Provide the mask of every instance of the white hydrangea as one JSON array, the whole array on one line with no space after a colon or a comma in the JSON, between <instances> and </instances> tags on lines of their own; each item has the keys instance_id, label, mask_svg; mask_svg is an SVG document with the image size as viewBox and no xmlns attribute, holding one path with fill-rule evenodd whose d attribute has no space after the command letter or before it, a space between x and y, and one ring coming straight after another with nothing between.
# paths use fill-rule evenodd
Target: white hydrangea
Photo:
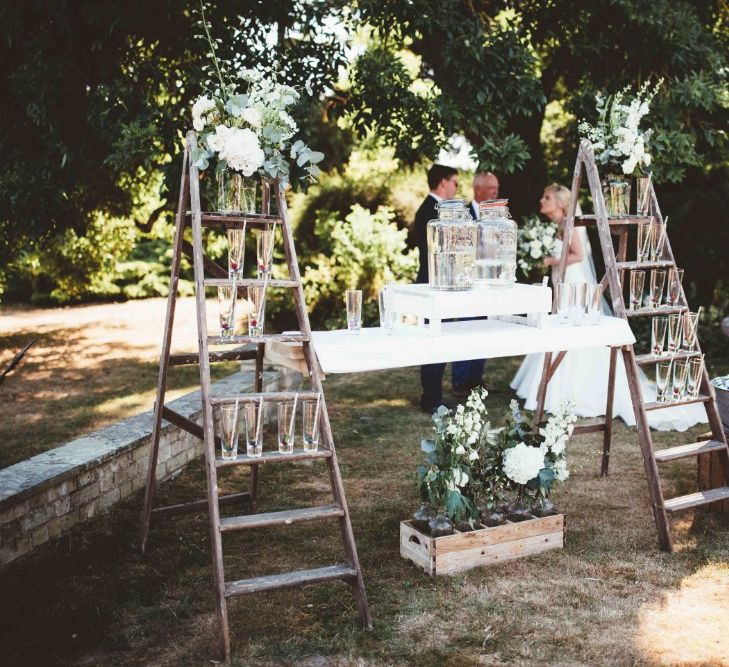
<instances>
[{"instance_id":1,"label":"white hydrangea","mask_svg":"<svg viewBox=\"0 0 729 667\"><path fill-rule=\"evenodd\" d=\"M195 101L192 108L193 126L196 132L201 132L209 122L208 113L216 108L215 102L207 96L202 96Z\"/></svg>"},{"instance_id":2,"label":"white hydrangea","mask_svg":"<svg viewBox=\"0 0 729 667\"><path fill-rule=\"evenodd\" d=\"M210 135L207 140L208 146L211 150L218 153L219 159L224 160L230 169L241 172L245 176L250 176L264 164L265 156L257 136L251 129L229 128L223 125L216 126L215 133Z\"/></svg>"},{"instance_id":3,"label":"white hydrangea","mask_svg":"<svg viewBox=\"0 0 729 667\"><path fill-rule=\"evenodd\" d=\"M506 450L503 457L504 467L504 472L507 477L518 484L525 484L530 480L536 477L544 466L544 455L538 447L530 447L523 442L515 446Z\"/></svg>"}]
</instances>

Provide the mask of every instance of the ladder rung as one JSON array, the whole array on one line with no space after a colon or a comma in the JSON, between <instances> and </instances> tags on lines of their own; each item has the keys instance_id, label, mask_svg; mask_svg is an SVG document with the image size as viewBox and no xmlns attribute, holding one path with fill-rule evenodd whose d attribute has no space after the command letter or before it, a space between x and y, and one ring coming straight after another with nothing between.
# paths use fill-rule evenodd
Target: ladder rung
<instances>
[{"instance_id":1,"label":"ladder rung","mask_svg":"<svg viewBox=\"0 0 729 667\"><path fill-rule=\"evenodd\" d=\"M284 392L270 392L241 394L237 396L219 397L214 397L209 400L213 406L240 403L258 403L262 397L265 403L275 403L287 401L293 401L296 395L298 395L299 400L316 400L319 394L316 391L310 390L296 392L292 391Z\"/></svg>"},{"instance_id":2,"label":"ladder rung","mask_svg":"<svg viewBox=\"0 0 729 667\"><path fill-rule=\"evenodd\" d=\"M679 359L686 359L700 356L700 352L682 351L683 352L669 353L665 353L656 357L650 354L635 355L635 359L636 363L641 366L654 364L663 361L669 361Z\"/></svg>"},{"instance_id":3,"label":"ladder rung","mask_svg":"<svg viewBox=\"0 0 729 667\"><path fill-rule=\"evenodd\" d=\"M339 564L320 568L278 574L247 579L225 583L225 598L229 597L251 593L302 585L324 582L338 579L353 578L357 576L356 570L348 565Z\"/></svg>"},{"instance_id":4,"label":"ladder rung","mask_svg":"<svg viewBox=\"0 0 729 667\"><path fill-rule=\"evenodd\" d=\"M239 349L220 351L209 351L209 362L219 362L235 360L247 360L256 359L257 352L255 347L247 346ZM171 354L169 358L169 362L171 366L199 364L199 353L193 352L191 353L183 353Z\"/></svg>"},{"instance_id":5,"label":"ladder rung","mask_svg":"<svg viewBox=\"0 0 729 667\"><path fill-rule=\"evenodd\" d=\"M675 262L670 260L661 260L659 261L643 261L645 262L632 261L616 262L615 266L619 270L646 269L675 267Z\"/></svg>"},{"instance_id":6,"label":"ladder rung","mask_svg":"<svg viewBox=\"0 0 729 667\"><path fill-rule=\"evenodd\" d=\"M167 516L177 515L196 512L208 511L208 501L206 497L205 499L193 501L167 506L158 507L151 510L153 518L161 518ZM250 501L251 497L250 492L245 491L218 497L218 503L220 507L237 504L243 501Z\"/></svg>"},{"instance_id":7,"label":"ladder rung","mask_svg":"<svg viewBox=\"0 0 729 667\"><path fill-rule=\"evenodd\" d=\"M224 338L220 336L208 336L207 341L209 345L241 345L253 343L259 344L266 342L309 342L309 336L299 333L295 334L267 334L257 337L238 335L230 337Z\"/></svg>"},{"instance_id":8,"label":"ladder rung","mask_svg":"<svg viewBox=\"0 0 729 667\"><path fill-rule=\"evenodd\" d=\"M278 216L258 214L250 214L240 215L232 214L228 215L219 213L209 212L202 212L201 219L203 226L213 228L215 227L229 229L242 227L245 222L246 225L275 224L282 224L282 219ZM191 216L191 212L187 211L187 216Z\"/></svg>"},{"instance_id":9,"label":"ladder rung","mask_svg":"<svg viewBox=\"0 0 729 667\"><path fill-rule=\"evenodd\" d=\"M729 487L725 486L699 492L666 500L664 503L666 511L671 513L720 501L729 499Z\"/></svg>"},{"instance_id":10,"label":"ladder rung","mask_svg":"<svg viewBox=\"0 0 729 667\"><path fill-rule=\"evenodd\" d=\"M726 450L726 446L723 442L714 440L709 440L677 446L660 450L654 451L654 458L659 462L665 462L678 459L696 456L716 451Z\"/></svg>"},{"instance_id":11,"label":"ladder rung","mask_svg":"<svg viewBox=\"0 0 729 667\"><path fill-rule=\"evenodd\" d=\"M291 454L276 452L265 452L259 457L250 457L243 455L239 455L236 459L224 460L220 458L216 459L216 467L220 468L239 465L255 465L269 463L281 463L294 462L306 460L327 458L331 458L331 451L327 449L319 449L315 451L294 450Z\"/></svg>"},{"instance_id":12,"label":"ladder rung","mask_svg":"<svg viewBox=\"0 0 729 667\"><path fill-rule=\"evenodd\" d=\"M689 309L685 306L661 306L657 308L645 307L635 310L626 310L626 314L629 318L633 317L654 316L686 312Z\"/></svg>"},{"instance_id":13,"label":"ladder rung","mask_svg":"<svg viewBox=\"0 0 729 667\"><path fill-rule=\"evenodd\" d=\"M616 225L635 224L651 219L647 216L630 215L623 217L608 218L609 225ZM595 214L587 214L585 215L575 216L575 225L589 225L596 224L596 218Z\"/></svg>"},{"instance_id":14,"label":"ladder rung","mask_svg":"<svg viewBox=\"0 0 729 667\"><path fill-rule=\"evenodd\" d=\"M677 401L669 401L662 403L655 402L645 403L643 408L647 411L657 410L670 408L672 407L686 405L701 402L708 402L712 400L710 396L706 395L699 395L699 397L682 399Z\"/></svg>"},{"instance_id":15,"label":"ladder rung","mask_svg":"<svg viewBox=\"0 0 729 667\"><path fill-rule=\"evenodd\" d=\"M289 525L294 523L325 519L338 518L344 516L344 511L337 505L322 506L284 511L220 518L220 532L225 532L253 528L282 525Z\"/></svg>"},{"instance_id":16,"label":"ladder rung","mask_svg":"<svg viewBox=\"0 0 729 667\"><path fill-rule=\"evenodd\" d=\"M299 286L300 282L298 281L286 279L270 279L267 283L268 287L279 288L294 288ZM231 284L230 279L218 278L211 278L203 280L206 287L226 286ZM240 279L236 281L238 286L261 286L264 284L264 280L260 279Z\"/></svg>"}]
</instances>

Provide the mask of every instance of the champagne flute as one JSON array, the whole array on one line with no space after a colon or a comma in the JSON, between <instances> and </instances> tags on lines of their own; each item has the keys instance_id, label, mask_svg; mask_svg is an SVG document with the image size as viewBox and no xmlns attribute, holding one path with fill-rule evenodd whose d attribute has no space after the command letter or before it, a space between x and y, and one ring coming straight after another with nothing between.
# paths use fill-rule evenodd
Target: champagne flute
<instances>
[{"instance_id":1,"label":"champagne flute","mask_svg":"<svg viewBox=\"0 0 729 667\"><path fill-rule=\"evenodd\" d=\"M650 286L650 306L653 308L658 308L661 303L666 276L666 271L662 269L655 269L651 271Z\"/></svg>"},{"instance_id":2,"label":"champagne flute","mask_svg":"<svg viewBox=\"0 0 729 667\"><path fill-rule=\"evenodd\" d=\"M638 310L641 306L642 302L645 278L645 271L639 270L632 270L630 274L630 310Z\"/></svg>"},{"instance_id":3,"label":"champagne flute","mask_svg":"<svg viewBox=\"0 0 729 667\"><path fill-rule=\"evenodd\" d=\"M675 360L673 366L672 384L673 392L673 400L678 401L684 398L684 393L686 384L688 364L686 359L681 359L679 360Z\"/></svg>"},{"instance_id":4,"label":"champagne flute","mask_svg":"<svg viewBox=\"0 0 729 667\"><path fill-rule=\"evenodd\" d=\"M697 398L699 394L699 391L703 374L704 356L693 358L688 360L687 383L687 395L691 398Z\"/></svg>"},{"instance_id":5,"label":"champagne flute","mask_svg":"<svg viewBox=\"0 0 729 667\"><path fill-rule=\"evenodd\" d=\"M647 260L650 255L651 234L652 226L652 220L639 222L637 226L637 261L641 263Z\"/></svg>"},{"instance_id":6,"label":"champagne flute","mask_svg":"<svg viewBox=\"0 0 729 667\"><path fill-rule=\"evenodd\" d=\"M683 332L683 318L681 314L672 314L668 316L667 337L667 352L674 354L678 351L681 343Z\"/></svg>"},{"instance_id":7,"label":"champagne flute","mask_svg":"<svg viewBox=\"0 0 729 667\"><path fill-rule=\"evenodd\" d=\"M663 403L667 402L667 392L671 370L672 362L668 361L657 362L655 369L657 397L656 399L658 403Z\"/></svg>"},{"instance_id":8,"label":"champagne flute","mask_svg":"<svg viewBox=\"0 0 729 667\"><path fill-rule=\"evenodd\" d=\"M655 221L652 223L651 236L651 242L650 246L651 254L651 261L658 261L661 259L665 242L665 226L659 221Z\"/></svg>"},{"instance_id":9,"label":"champagne flute","mask_svg":"<svg viewBox=\"0 0 729 667\"><path fill-rule=\"evenodd\" d=\"M668 281L666 293L666 304L669 306L674 306L678 305L680 299L682 282L684 271L683 269L671 268L668 273Z\"/></svg>"},{"instance_id":10,"label":"champagne flute","mask_svg":"<svg viewBox=\"0 0 729 667\"><path fill-rule=\"evenodd\" d=\"M664 350L667 328L669 318L660 316L652 318L651 335L651 354L654 356L661 356Z\"/></svg>"}]
</instances>

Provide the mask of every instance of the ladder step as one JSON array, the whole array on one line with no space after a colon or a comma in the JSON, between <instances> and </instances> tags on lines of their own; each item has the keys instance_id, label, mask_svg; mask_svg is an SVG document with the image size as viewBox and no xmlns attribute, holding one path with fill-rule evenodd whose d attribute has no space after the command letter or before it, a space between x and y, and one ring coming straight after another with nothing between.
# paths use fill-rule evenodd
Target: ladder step
<instances>
[{"instance_id":1,"label":"ladder step","mask_svg":"<svg viewBox=\"0 0 729 667\"><path fill-rule=\"evenodd\" d=\"M338 518L344 516L344 511L337 505L322 506L284 511L220 518L220 528L221 532L280 525L289 525L294 523L325 519Z\"/></svg>"},{"instance_id":2,"label":"ladder step","mask_svg":"<svg viewBox=\"0 0 729 667\"><path fill-rule=\"evenodd\" d=\"M270 452L264 452L261 457L249 457L244 455L240 455L235 459L230 460L216 459L216 467L220 468L241 465L255 465L269 463L281 463L294 462L306 460L330 458L332 454L330 450L326 449L319 449L311 452L302 450L294 450L294 452L289 454L274 451Z\"/></svg>"},{"instance_id":3,"label":"ladder step","mask_svg":"<svg viewBox=\"0 0 729 667\"><path fill-rule=\"evenodd\" d=\"M665 462L683 458L696 456L716 451L726 450L726 446L723 442L714 440L710 440L682 445L655 451L654 458L659 462Z\"/></svg>"},{"instance_id":4,"label":"ladder step","mask_svg":"<svg viewBox=\"0 0 729 667\"><path fill-rule=\"evenodd\" d=\"M649 354L636 355L635 358L636 363L641 366L650 365L663 361L669 361L679 359L686 359L700 356L702 354L696 350L695 352L689 351L682 351L671 354L672 353L666 353L656 356Z\"/></svg>"},{"instance_id":5,"label":"ladder step","mask_svg":"<svg viewBox=\"0 0 729 667\"><path fill-rule=\"evenodd\" d=\"M300 281L285 279L270 279L267 283L268 287L293 288L300 286ZM218 278L208 278L204 280L204 285L208 287L228 286L231 282L230 279ZM237 286L261 286L264 284L264 280L260 279L237 279Z\"/></svg>"},{"instance_id":6,"label":"ladder step","mask_svg":"<svg viewBox=\"0 0 729 667\"><path fill-rule=\"evenodd\" d=\"M623 217L609 217L608 221L610 225L638 224L640 222L648 221L651 216L640 216L631 214ZM596 224L596 218L595 214L586 214L584 215L575 216L575 225L587 226Z\"/></svg>"},{"instance_id":7,"label":"ladder step","mask_svg":"<svg viewBox=\"0 0 729 667\"><path fill-rule=\"evenodd\" d=\"M689 309L685 306L661 306L657 308L645 307L634 310L626 310L626 314L627 318L638 317L665 315L685 312Z\"/></svg>"},{"instance_id":8,"label":"ladder step","mask_svg":"<svg viewBox=\"0 0 729 667\"><path fill-rule=\"evenodd\" d=\"M701 402L708 402L713 399L707 395L700 395L696 398L689 398L676 401L672 401L661 403L655 402L645 403L643 408L647 411L666 409L677 406L686 405Z\"/></svg>"},{"instance_id":9,"label":"ladder step","mask_svg":"<svg viewBox=\"0 0 729 667\"><path fill-rule=\"evenodd\" d=\"M251 360L257 358L257 352L255 346L246 346L234 350L216 351L209 351L209 360L211 363L235 360ZM193 352L191 353L182 353L170 354L169 358L169 362L171 366L199 364L199 353Z\"/></svg>"},{"instance_id":10,"label":"ladder step","mask_svg":"<svg viewBox=\"0 0 729 667\"><path fill-rule=\"evenodd\" d=\"M299 400L316 400L318 396L318 392L310 390L295 392L291 391L283 392L271 392L242 394L237 396L221 397L214 397L210 399L211 405L215 406L219 405L241 403L258 403L262 397L265 403L275 403L287 401L293 401L296 395L298 395Z\"/></svg>"},{"instance_id":11,"label":"ladder step","mask_svg":"<svg viewBox=\"0 0 729 667\"><path fill-rule=\"evenodd\" d=\"M699 492L666 500L664 503L666 511L671 513L720 501L729 499L729 487L725 486Z\"/></svg>"},{"instance_id":12,"label":"ladder step","mask_svg":"<svg viewBox=\"0 0 729 667\"><path fill-rule=\"evenodd\" d=\"M220 336L208 336L207 341L209 345L241 345L253 343L276 342L309 342L309 336L301 333L295 334L265 334L258 337L239 335L224 338Z\"/></svg>"},{"instance_id":13,"label":"ladder step","mask_svg":"<svg viewBox=\"0 0 729 667\"><path fill-rule=\"evenodd\" d=\"M646 261L642 262L634 261L615 262L617 270L649 269L656 268L666 268L675 266L675 262L670 260L662 260L658 261Z\"/></svg>"},{"instance_id":14,"label":"ladder step","mask_svg":"<svg viewBox=\"0 0 729 667\"><path fill-rule=\"evenodd\" d=\"M356 570L348 565L339 564L320 568L278 574L247 579L225 583L225 598L245 594L296 586L311 584L340 579L356 578L357 574Z\"/></svg>"},{"instance_id":15,"label":"ladder step","mask_svg":"<svg viewBox=\"0 0 729 667\"><path fill-rule=\"evenodd\" d=\"M233 229L242 227L244 223L247 225L259 225L282 224L282 219L278 216L259 214L230 214L230 215L212 212L201 212L201 222L204 227L213 228ZM187 216L191 217L191 212L187 211Z\"/></svg>"}]
</instances>

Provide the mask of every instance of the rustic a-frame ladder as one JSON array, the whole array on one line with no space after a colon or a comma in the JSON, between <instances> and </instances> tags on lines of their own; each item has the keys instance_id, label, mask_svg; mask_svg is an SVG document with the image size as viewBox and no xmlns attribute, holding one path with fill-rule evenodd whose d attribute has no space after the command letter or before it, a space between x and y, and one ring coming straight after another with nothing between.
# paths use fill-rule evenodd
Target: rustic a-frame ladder
<instances>
[{"instance_id":1,"label":"rustic a-frame ladder","mask_svg":"<svg viewBox=\"0 0 729 667\"><path fill-rule=\"evenodd\" d=\"M666 353L660 356L645 354L636 355L632 344L619 348L622 354L636 420L638 434L660 548L669 552L674 550L668 515L679 511L729 500L729 450L715 402L715 394L705 366L698 397L664 403L644 402L639 379L638 366L654 366L657 362L701 356L698 340L693 352ZM629 321L633 318L688 312L688 303L682 287L678 305L626 310L623 294L624 276L634 269L673 268L677 265L666 233L662 256L656 261L627 261L629 228L649 217L629 216L611 218L607 214L592 144L584 139L579 148L572 181L570 207L565 219L562 256L555 275L555 283L564 278L570 241L575 226L596 226L605 267L605 274L601 281L609 293L614 315ZM647 412L699 402L704 406L711 430L709 439L655 451L647 417ZM719 473L712 476L713 488L669 499L664 498L657 464L689 457L717 458ZM577 427L575 433L603 431L602 475L608 475L612 413L618 348L611 348L605 421L593 425ZM543 414L547 384L564 357L561 352L553 362L550 354L546 354L535 420L540 421ZM576 209L584 166L594 210L592 215L576 215ZM654 189L651 185L649 214L660 224L664 224ZM613 236L618 236L617 255L613 243Z\"/></svg>"},{"instance_id":2,"label":"rustic a-frame ladder","mask_svg":"<svg viewBox=\"0 0 729 667\"><path fill-rule=\"evenodd\" d=\"M188 159L197 144L197 133L189 132L185 146L174 242L171 277L161 355L148 474L142 517L142 550L146 549L151 519L196 511L209 511L216 606L219 621L221 654L226 661L231 657L227 602L228 598L245 594L342 579L352 587L363 624L371 628L371 618L323 391L321 374L311 343L311 331L285 198L278 180L263 188L263 214L223 215L201 212L199 169ZM265 334L259 337L237 335L226 339L208 334L205 305L205 288L229 282L228 271L203 254L202 228L239 229L246 227L280 227L289 279L268 281L269 287L291 288L299 327L297 334ZM314 452L295 449L293 453L266 452L260 457L239 456L234 460L223 460L216 451L220 441L214 434L214 408L223 404L257 402L262 398L267 405L295 399L294 392L263 392L263 360L265 343L270 341L297 342L302 344L310 388L298 392L299 399L320 399L320 436L323 446ZM347 562L318 568L239 580L226 580L223 561L223 534L232 531L331 519L338 521ZM189 503L153 508L160 434L163 418L203 440L207 481L207 498ZM269 513L254 513L259 465L306 461L314 459L326 461L334 502L329 505ZM181 257L183 252L193 257L199 349L197 353L170 354ZM202 427L164 405L168 370L171 365L199 364L202 407ZM210 364L214 362L255 358L255 392L214 398L211 394ZM251 469L251 491L223 496L218 494L218 476L220 469L244 465ZM220 506L237 504L245 500L250 501L252 513L220 518ZM238 288L263 284L262 280L246 279L237 281ZM233 350L209 351L210 345L234 345ZM269 215L271 194L275 198L277 215ZM183 239L187 226L192 230L192 245ZM205 271L217 277L205 278Z\"/></svg>"}]
</instances>

